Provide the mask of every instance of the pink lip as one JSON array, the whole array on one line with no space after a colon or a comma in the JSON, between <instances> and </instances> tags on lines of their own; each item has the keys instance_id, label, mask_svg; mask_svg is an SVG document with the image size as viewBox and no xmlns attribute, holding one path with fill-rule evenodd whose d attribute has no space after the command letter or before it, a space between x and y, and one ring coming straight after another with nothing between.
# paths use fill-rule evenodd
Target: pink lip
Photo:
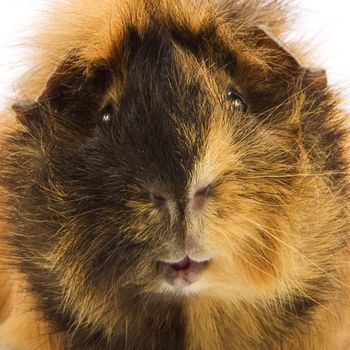
<instances>
[{"instance_id":1,"label":"pink lip","mask_svg":"<svg viewBox=\"0 0 350 350\"><path fill-rule=\"evenodd\" d=\"M208 265L209 261L200 262L193 260L190 257L186 256L183 259L177 262L173 263L160 262L162 271L164 275L166 281L170 284L176 287L184 287L194 283L199 279L202 272L204 268Z\"/></svg>"}]
</instances>

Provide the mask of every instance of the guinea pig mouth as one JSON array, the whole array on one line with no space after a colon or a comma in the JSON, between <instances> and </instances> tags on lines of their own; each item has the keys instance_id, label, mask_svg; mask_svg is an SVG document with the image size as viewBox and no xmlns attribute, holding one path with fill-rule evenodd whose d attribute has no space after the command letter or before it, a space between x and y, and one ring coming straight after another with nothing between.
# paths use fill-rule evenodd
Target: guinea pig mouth
<instances>
[{"instance_id":1,"label":"guinea pig mouth","mask_svg":"<svg viewBox=\"0 0 350 350\"><path fill-rule=\"evenodd\" d=\"M164 276L167 283L175 287L180 288L185 287L194 283L199 279L202 272L209 263L209 260L203 261L196 261L187 256L179 261L173 263L161 262L160 263L161 270Z\"/></svg>"}]
</instances>

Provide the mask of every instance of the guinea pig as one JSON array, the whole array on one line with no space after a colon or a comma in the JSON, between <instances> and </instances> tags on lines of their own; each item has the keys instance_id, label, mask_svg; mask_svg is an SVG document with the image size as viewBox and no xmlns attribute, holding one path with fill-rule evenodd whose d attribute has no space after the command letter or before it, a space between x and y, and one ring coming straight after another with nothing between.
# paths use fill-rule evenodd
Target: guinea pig
<instances>
[{"instance_id":1,"label":"guinea pig","mask_svg":"<svg viewBox=\"0 0 350 350\"><path fill-rule=\"evenodd\" d=\"M348 233L349 229L348 138L347 114L339 107L340 96L328 86L325 71L311 66L303 54L303 45L285 44L280 41L289 26L286 4L276 1L218 0L69 0L52 3L52 10L42 17L32 41L32 66L19 82L20 89L10 109L2 113L0 139L1 233L0 344L9 350L62 349L107 350L235 350L348 349L349 315Z\"/></svg>"}]
</instances>

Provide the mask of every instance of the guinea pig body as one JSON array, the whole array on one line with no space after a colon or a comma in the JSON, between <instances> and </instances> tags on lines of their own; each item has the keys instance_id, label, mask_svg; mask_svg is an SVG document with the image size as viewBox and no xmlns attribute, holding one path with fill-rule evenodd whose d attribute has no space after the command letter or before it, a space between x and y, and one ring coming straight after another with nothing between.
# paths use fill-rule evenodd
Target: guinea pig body
<instances>
[{"instance_id":1,"label":"guinea pig body","mask_svg":"<svg viewBox=\"0 0 350 350\"><path fill-rule=\"evenodd\" d=\"M325 73L303 65L274 37L282 34L287 23L283 5L277 2L237 1L151 1L71 0L54 8L48 22L35 38L35 67L21 80L22 92L2 121L0 157L2 270L4 282L0 295L0 344L11 349L187 349L192 350L247 349L345 349L347 345L348 261L348 172L346 115L338 107L338 97L327 85Z\"/></svg>"}]
</instances>

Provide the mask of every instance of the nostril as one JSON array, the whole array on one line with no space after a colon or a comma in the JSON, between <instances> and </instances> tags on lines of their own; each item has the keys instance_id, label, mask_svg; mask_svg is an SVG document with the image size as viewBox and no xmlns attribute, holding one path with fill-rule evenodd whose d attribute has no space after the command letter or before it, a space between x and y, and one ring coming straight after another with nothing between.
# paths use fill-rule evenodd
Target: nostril
<instances>
[{"instance_id":1,"label":"nostril","mask_svg":"<svg viewBox=\"0 0 350 350\"><path fill-rule=\"evenodd\" d=\"M201 188L195 192L195 198L196 196L198 197L202 196L203 197L207 197L209 193L210 189L210 187L208 186Z\"/></svg>"},{"instance_id":2,"label":"nostril","mask_svg":"<svg viewBox=\"0 0 350 350\"><path fill-rule=\"evenodd\" d=\"M205 203L208 196L210 192L210 186L206 186L198 189L195 193L192 200L192 209L195 210L202 208Z\"/></svg>"},{"instance_id":3,"label":"nostril","mask_svg":"<svg viewBox=\"0 0 350 350\"><path fill-rule=\"evenodd\" d=\"M159 207L163 207L165 204L167 200L166 199L164 196L157 192L150 192L150 197L151 201L155 206Z\"/></svg>"}]
</instances>

